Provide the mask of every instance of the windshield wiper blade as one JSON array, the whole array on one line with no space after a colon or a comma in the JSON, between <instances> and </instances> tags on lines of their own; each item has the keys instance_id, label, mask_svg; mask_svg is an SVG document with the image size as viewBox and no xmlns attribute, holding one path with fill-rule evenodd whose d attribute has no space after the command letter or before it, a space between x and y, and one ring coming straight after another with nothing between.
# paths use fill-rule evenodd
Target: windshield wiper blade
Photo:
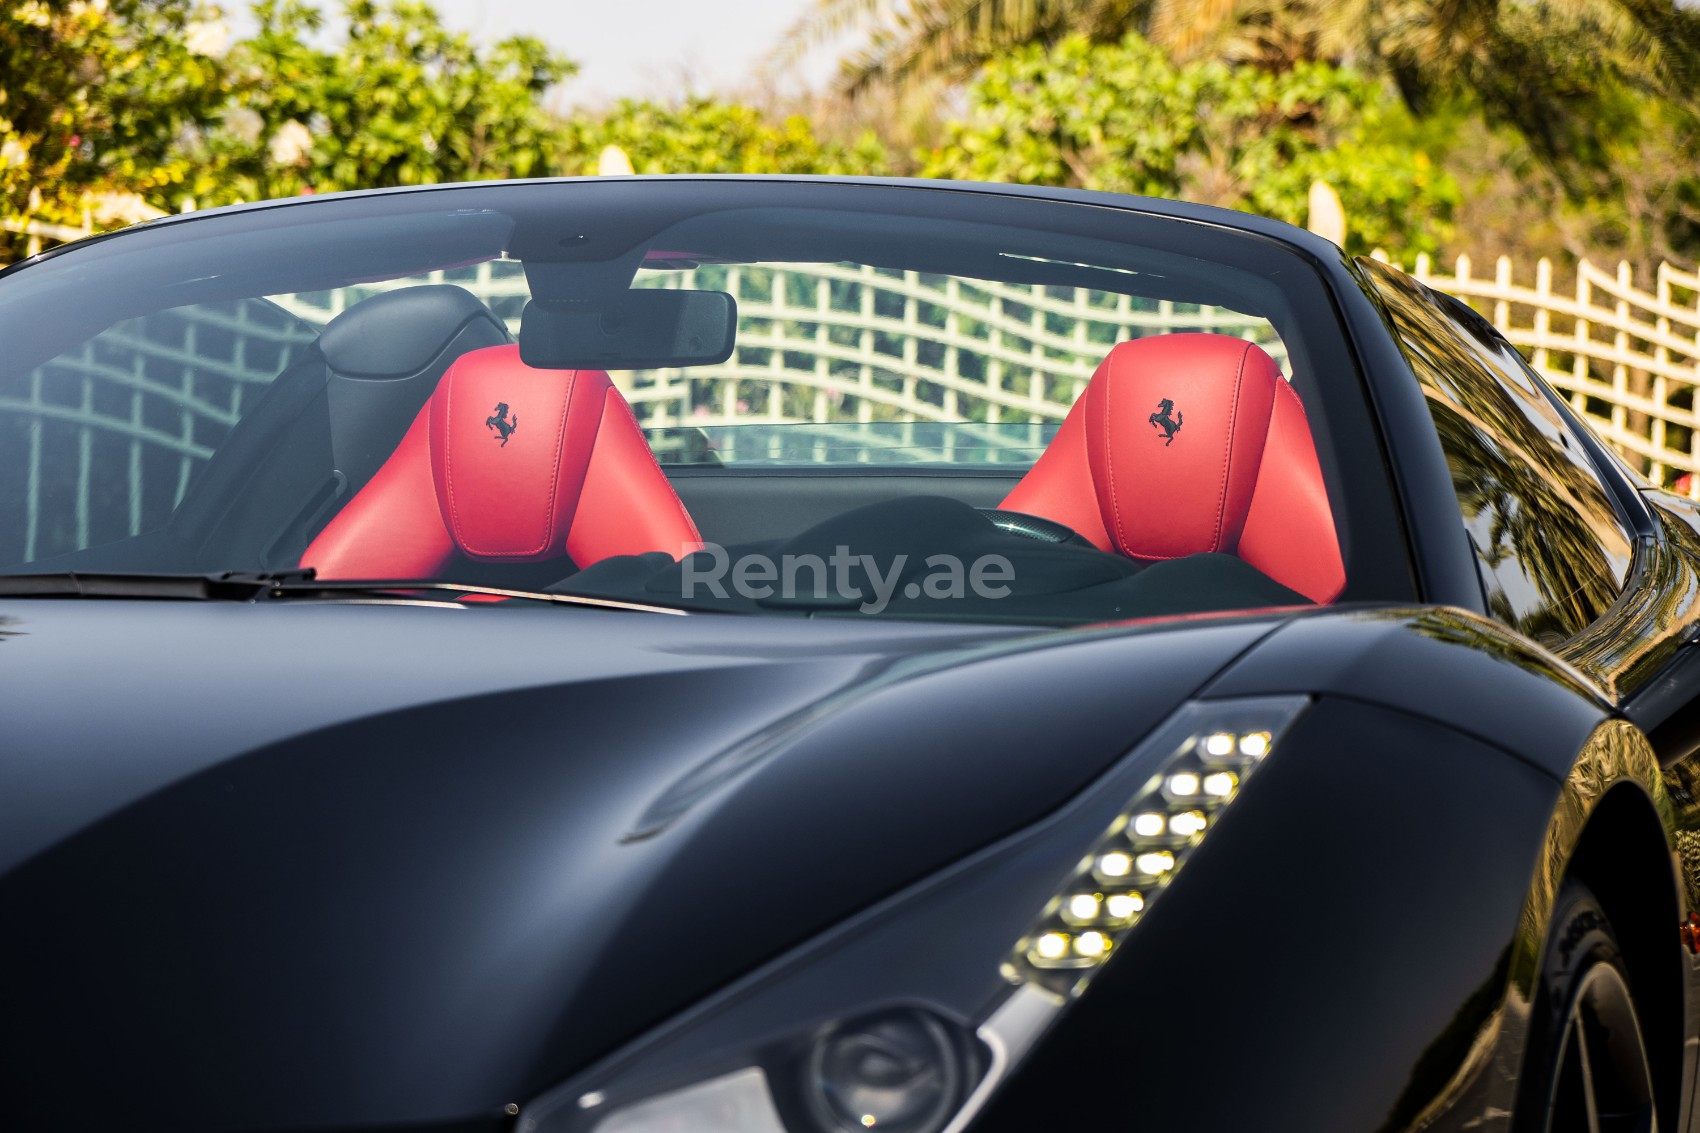
<instances>
[{"instance_id":1,"label":"windshield wiper blade","mask_svg":"<svg viewBox=\"0 0 1700 1133\"><path fill-rule=\"evenodd\" d=\"M421 593L432 595L432 601L452 602L450 595L523 600L564 606L601 608L683 615L693 611L686 608L567 594L423 580L361 580L317 579L311 568L270 572L232 571L206 574L180 573L59 572L36 574L0 575L0 597L63 597L249 601L292 598L359 599L401 602L417 601Z\"/></svg>"},{"instance_id":2,"label":"windshield wiper blade","mask_svg":"<svg viewBox=\"0 0 1700 1133\"><path fill-rule=\"evenodd\" d=\"M314 573L309 569L274 572L225 572L209 574L90 572L60 572L37 574L0 575L0 597L66 597L183 599L196 600L252 600L281 585L311 580Z\"/></svg>"},{"instance_id":3,"label":"windshield wiper blade","mask_svg":"<svg viewBox=\"0 0 1700 1133\"><path fill-rule=\"evenodd\" d=\"M680 615L698 612L687 607L602 598L564 593L506 588L463 583L411 580L313 580L311 569L271 584L267 589L267 597L285 597L388 596L400 601L408 600L408 595L421 593L511 599L566 606L600 608Z\"/></svg>"}]
</instances>

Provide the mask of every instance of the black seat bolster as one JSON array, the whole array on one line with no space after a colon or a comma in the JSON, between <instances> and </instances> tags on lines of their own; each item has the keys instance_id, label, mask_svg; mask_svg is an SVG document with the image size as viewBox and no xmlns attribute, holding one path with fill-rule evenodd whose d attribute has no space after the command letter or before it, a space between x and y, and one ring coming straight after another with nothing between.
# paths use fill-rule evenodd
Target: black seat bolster
<instances>
[{"instance_id":1,"label":"black seat bolster","mask_svg":"<svg viewBox=\"0 0 1700 1133\"><path fill-rule=\"evenodd\" d=\"M352 306L327 324L307 358L283 372L215 454L171 523L173 528L196 544L201 557L210 562L258 562L269 568L293 566L310 539L336 509L362 487L390 455L452 361L468 351L512 341L503 323L471 293L452 285L425 285L381 293Z\"/></svg>"}]
</instances>

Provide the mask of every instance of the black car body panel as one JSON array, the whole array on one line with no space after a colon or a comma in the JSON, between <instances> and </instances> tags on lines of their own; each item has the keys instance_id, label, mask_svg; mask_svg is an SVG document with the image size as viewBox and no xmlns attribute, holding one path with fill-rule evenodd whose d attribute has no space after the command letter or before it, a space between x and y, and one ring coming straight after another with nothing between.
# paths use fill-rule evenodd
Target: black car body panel
<instances>
[{"instance_id":1,"label":"black car body panel","mask_svg":"<svg viewBox=\"0 0 1700 1133\"><path fill-rule=\"evenodd\" d=\"M1436 363L1417 364L1376 276L1322 239L1273 221L1193 205L1061 190L835 178L633 178L397 190L215 210L60 249L0 272L0 315L42 328L17 357L54 358L88 328L48 317L64 294L99 291L102 262L183 269L170 303L210 302L249 278L252 298L325 285L289 235L328 208L341 226L468 201L474 229L495 218L492 193L530 202L510 246L470 248L546 279L582 263L618 263L696 193L719 209L821 207L964 225L1117 240L1145 230L1179 281L1207 242L1243 247L1274 295L1303 298L1290 381L1316 420L1323 506L1337 518L1347 579L1338 602L1094 623L858 618L845 608L793 607L764 616L456 602L393 578L341 593L259 582L242 602L40 597L0 600L0 1128L183 1130L585 1130L602 1114L809 1046L861 1011L917 1009L953 1031L972 1078L949 1132L1081 1127L1523 1131L1543 949L1565 879L1586 881L1615 928L1646 1041L1660 1128L1692 1131L1700 1031L1700 613L1700 509L1643 483L1592 438L1564 454L1607 499L1628 566L1577 633L1539 635L1490 584L1498 526L1465 520L1455 453L1429 413ZM318 418L335 399L408 402L359 433L364 483L464 347L507 349L509 315L442 291L444 346L409 359L407 399L354 365L332 396L321 342L298 384L242 421L193 490L187 464L165 525L4 570L292 571L336 490L254 438L303 433L329 468L336 442ZM1267 700L1291 710L1292 729L1154 907L1019 1045L992 1026L1024 984L1020 951L1139 799L1168 788L1154 743L1177 719ZM1028 465L722 462L702 434L703 461L663 472L707 537L774 547L826 513L928 494L993 509ZM985 253L987 280L1140 277L1139 270L1027 254ZM546 206L564 191L603 203L611 260L596 259ZM198 248L250 226L281 259L196 275ZM75 317L111 323L156 301L133 289ZM1201 305L1157 271L1124 293ZM373 280L447 269L404 248ZM501 397L489 428L535 436ZM836 262L843 239L781 262ZM789 1123L799 1082L772 1087ZM1556 401L1554 433L1582 426Z\"/></svg>"},{"instance_id":2,"label":"black car body panel","mask_svg":"<svg viewBox=\"0 0 1700 1133\"><path fill-rule=\"evenodd\" d=\"M0 893L7 923L31 926L0 939L6 1110L46 1124L66 1095L81 1097L77 1122L168 1123L189 1098L206 1126L249 1127L447 1120L499 1109L857 909L1043 816L1090 782L1171 709L1271 628L1262 620L1047 635L886 625L831 625L605 612L320 605L265 606L11 603L4 661L9 699L42 704L68 686L112 688L103 711L12 730L4 804L10 863ZM657 829L645 817L684 785L688 804ZM332 622L344 647L304 665ZM97 665L77 643L97 632L104 642ZM110 1065L97 1091L85 1082L90 1065ZM197 676L188 681L172 659L193 657ZM55 753L87 753L74 767Z\"/></svg>"},{"instance_id":3,"label":"black car body panel","mask_svg":"<svg viewBox=\"0 0 1700 1133\"><path fill-rule=\"evenodd\" d=\"M1501 1004L1508 979L1508 963L1538 846L1559 785L1527 765L1445 727L1370 706L1323 697L1302 722L1306 758L1275 764L1247 795L1245 811L1197 856L1196 868L1211 871L1212 882L1165 899L1164 931L1134 943L1107 970L1103 979L1021 1071L989 1115L995 1129L1063 1128L1106 1120L1116 1104L1135 1105L1154 1128L1403 1129L1450 1081ZM1237 988L1233 1012L1200 1010L1201 982L1219 980ZM1104 1096L1126 1065L1140 1070L1138 1101ZM1288 1069L1300 1065L1334 1084L1320 1095ZM1185 971L1189 978L1151 979L1147 973Z\"/></svg>"},{"instance_id":4,"label":"black car body panel","mask_svg":"<svg viewBox=\"0 0 1700 1133\"><path fill-rule=\"evenodd\" d=\"M1389 610L1293 619L1252 656L1210 685L1205 695L1219 697L1320 690L1450 724L1520 758L1534 758L1536 767L1555 781L1563 778L1591 731L1610 713L1610 706L1588 680L1556 658L1530 649L1490 621L1454 609ZM1546 759L1530 753L1554 753Z\"/></svg>"}]
</instances>

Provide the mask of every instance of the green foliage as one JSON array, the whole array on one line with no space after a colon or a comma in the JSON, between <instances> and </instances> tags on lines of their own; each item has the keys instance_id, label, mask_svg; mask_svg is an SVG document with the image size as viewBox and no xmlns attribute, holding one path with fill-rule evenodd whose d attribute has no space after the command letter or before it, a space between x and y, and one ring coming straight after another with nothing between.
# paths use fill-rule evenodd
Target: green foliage
<instances>
[{"instance_id":1,"label":"green foliage","mask_svg":"<svg viewBox=\"0 0 1700 1133\"><path fill-rule=\"evenodd\" d=\"M1180 63L1209 56L1279 72L1305 61L1353 63L1393 82L1410 107L1425 109L1434 99L1465 93L1496 115L1530 129L1538 148L1547 115L1575 91L1618 79L1692 104L1700 77L1700 12L1690 0L814 0L786 37L778 57L794 61L809 49L851 37L839 84L851 94L940 77L959 78L1021 46L1055 43L1072 32L1106 44L1139 32Z\"/></svg>"},{"instance_id":2,"label":"green foliage","mask_svg":"<svg viewBox=\"0 0 1700 1133\"><path fill-rule=\"evenodd\" d=\"M204 12L186 0L29 0L0 6L0 216L10 227L131 221L152 214L139 195L159 197L189 174L189 163L175 151L179 131L207 115L219 99L219 64L207 51L218 39ZM21 250L25 241L16 231L0 234L0 262Z\"/></svg>"},{"instance_id":3,"label":"green foliage","mask_svg":"<svg viewBox=\"0 0 1700 1133\"><path fill-rule=\"evenodd\" d=\"M600 152L608 145L618 146L627 154L636 173L713 173L874 174L886 171L891 163L885 149L871 132L865 132L847 145L818 138L806 117L794 114L774 122L751 106L698 98L676 105L624 100L603 117L575 117L566 124L561 173L595 173Z\"/></svg>"},{"instance_id":4,"label":"green foliage","mask_svg":"<svg viewBox=\"0 0 1700 1133\"><path fill-rule=\"evenodd\" d=\"M1411 252L1435 250L1445 239L1459 192L1452 179L1434 165L1421 147L1420 127L1376 81L1328 64L1302 63L1281 74L1211 61L1177 66L1144 39L1131 35L1118 44L1095 44L1073 35L1050 47L1031 45L987 66L969 89L972 111L967 121L950 125L946 143L924 156L923 175L1061 185L1184 198L1254 211L1304 224L1311 182L1325 180L1339 193L1350 221L1349 250L1361 252L1379 245Z\"/></svg>"},{"instance_id":5,"label":"green foliage","mask_svg":"<svg viewBox=\"0 0 1700 1133\"><path fill-rule=\"evenodd\" d=\"M1462 98L1480 110L1490 122L1513 127L1541 160L1559 170L1572 160L1586 160L1594 139L1605 137L1612 124L1596 116L1618 88L1656 94L1659 100L1700 108L1695 89L1700 80L1700 12L1685 0L1418 0L1340 0L1329 9L1337 49L1391 75L1407 103L1422 110Z\"/></svg>"},{"instance_id":6,"label":"green foliage","mask_svg":"<svg viewBox=\"0 0 1700 1133\"><path fill-rule=\"evenodd\" d=\"M421 0L341 0L347 35L326 45L320 8L307 0L255 0L253 35L232 45L220 11L191 0L25 0L0 10L0 215L14 230L34 222L103 228L182 208L343 189L592 172L605 145L620 145L640 172L866 173L889 169L888 154L869 131L846 144L821 139L801 114L775 119L752 107L697 98L678 105L626 101L606 113L561 119L545 108L544 95L577 67L536 38L518 35L481 49L468 35L444 29L435 10ZM26 239L0 234L0 263L23 252Z\"/></svg>"},{"instance_id":7,"label":"green foliage","mask_svg":"<svg viewBox=\"0 0 1700 1133\"><path fill-rule=\"evenodd\" d=\"M1485 261L1505 252L1529 261L1540 256L1587 257L1607 264L1623 258L1649 271L1660 259L1691 264L1700 261L1700 167L1693 158L1700 149L1700 122L1675 104L1638 92L1620 89L1598 135L1590 140L1588 156L1558 169L1543 161L1520 131L1459 114L1455 136L1446 146L1441 159L1463 188L1463 203L1457 214L1458 233L1447 248Z\"/></svg>"},{"instance_id":8,"label":"green foliage","mask_svg":"<svg viewBox=\"0 0 1700 1133\"><path fill-rule=\"evenodd\" d=\"M1472 191L1459 214L1458 250L1484 251L1477 237L1494 233L1493 253L1700 258L1700 127L1700 6L1692 0L812 0L781 51L788 59L828 42L849 42L839 85L857 96L967 78L984 64L997 71L1009 53L1058 43L1072 31L1096 43L1116 43L1131 31L1141 33L1179 65L1210 57L1256 73L1286 74L1316 63L1347 65L1388 85L1423 124L1419 145ZM1359 191L1383 197L1383 176L1401 171L1399 156L1374 144L1389 125L1396 140L1408 127L1386 121L1368 131L1366 162L1340 166ZM1053 170L1027 179L1058 180L1055 157L1028 158Z\"/></svg>"},{"instance_id":9,"label":"green foliage","mask_svg":"<svg viewBox=\"0 0 1700 1133\"><path fill-rule=\"evenodd\" d=\"M228 55L231 95L189 148L200 161L191 195L202 204L320 191L552 173L558 128L542 105L542 93L577 69L534 37L511 37L481 51L466 34L444 30L434 9L419 0L344 0L348 36L332 51L311 44L322 17L306 0L260 0L253 8L260 30Z\"/></svg>"},{"instance_id":10,"label":"green foliage","mask_svg":"<svg viewBox=\"0 0 1700 1133\"><path fill-rule=\"evenodd\" d=\"M839 85L844 92L861 96L880 89L964 77L1009 50L1028 44L1052 42L1073 31L1098 41L1116 41L1130 28L1146 30L1152 22L1167 23L1174 11L1193 6L1198 0L812 0L808 10L789 31L776 56L792 63L814 48L843 40L846 33L859 34L859 43L841 61ZM1219 0L1206 0L1206 6L1219 5Z\"/></svg>"},{"instance_id":11,"label":"green foliage","mask_svg":"<svg viewBox=\"0 0 1700 1133\"><path fill-rule=\"evenodd\" d=\"M1700 51L1700 9L1600 0L1438 5L1438 0L1021 0L923 0L881 34L880 65L951 75L988 58L966 91L969 111L960 121L941 121L954 98L945 86L909 87L915 102L872 100L806 117L718 100L635 101L563 118L545 108L546 94L576 68L537 39L519 35L485 47L446 28L424 0L339 0L345 34L328 41L319 4L305 0L255 0L255 33L233 44L223 13L208 0L0 0L0 223L0 263L23 252L32 225L115 227L166 210L346 188L594 172L605 146L620 146L637 172L911 173L1173 195L1304 222L1313 180L1330 183L1347 209L1350 250L1568 253L1637 259L1700 258L1700 114L1671 87ZM881 0L817 0L817 28L844 28L892 8ZM898 129L901 107L925 106Z\"/></svg>"},{"instance_id":12,"label":"green foliage","mask_svg":"<svg viewBox=\"0 0 1700 1133\"><path fill-rule=\"evenodd\" d=\"M260 0L253 8L259 31L232 47L221 11L186 0L25 0L0 12L0 216L12 230L37 222L104 227L175 209L315 191L549 173L562 142L560 124L543 108L542 94L576 68L533 37L512 37L481 51L466 34L445 31L434 9L419 0L343 0L348 34L334 49L315 45L323 15L306 0ZM0 248L0 262L18 255L26 241L14 232Z\"/></svg>"}]
</instances>

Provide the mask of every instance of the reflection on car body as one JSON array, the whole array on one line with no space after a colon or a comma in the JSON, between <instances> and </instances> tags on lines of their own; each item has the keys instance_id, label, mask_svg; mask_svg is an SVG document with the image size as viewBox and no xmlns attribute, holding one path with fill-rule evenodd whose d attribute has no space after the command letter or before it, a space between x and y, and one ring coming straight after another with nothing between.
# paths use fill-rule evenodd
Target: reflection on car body
<instances>
[{"instance_id":1,"label":"reflection on car body","mask_svg":"<svg viewBox=\"0 0 1700 1133\"><path fill-rule=\"evenodd\" d=\"M1463 305L1286 225L1203 207L1100 194L911 182L627 177L380 191L210 211L63 248L0 273L0 657L10 695L0 808L0 1125L30 1129L395 1129L948 1133L1119 1124L1230 1129L1692 1128L1695 1073L1700 724L1700 517L1615 458L1486 322Z\"/></svg>"}]
</instances>

